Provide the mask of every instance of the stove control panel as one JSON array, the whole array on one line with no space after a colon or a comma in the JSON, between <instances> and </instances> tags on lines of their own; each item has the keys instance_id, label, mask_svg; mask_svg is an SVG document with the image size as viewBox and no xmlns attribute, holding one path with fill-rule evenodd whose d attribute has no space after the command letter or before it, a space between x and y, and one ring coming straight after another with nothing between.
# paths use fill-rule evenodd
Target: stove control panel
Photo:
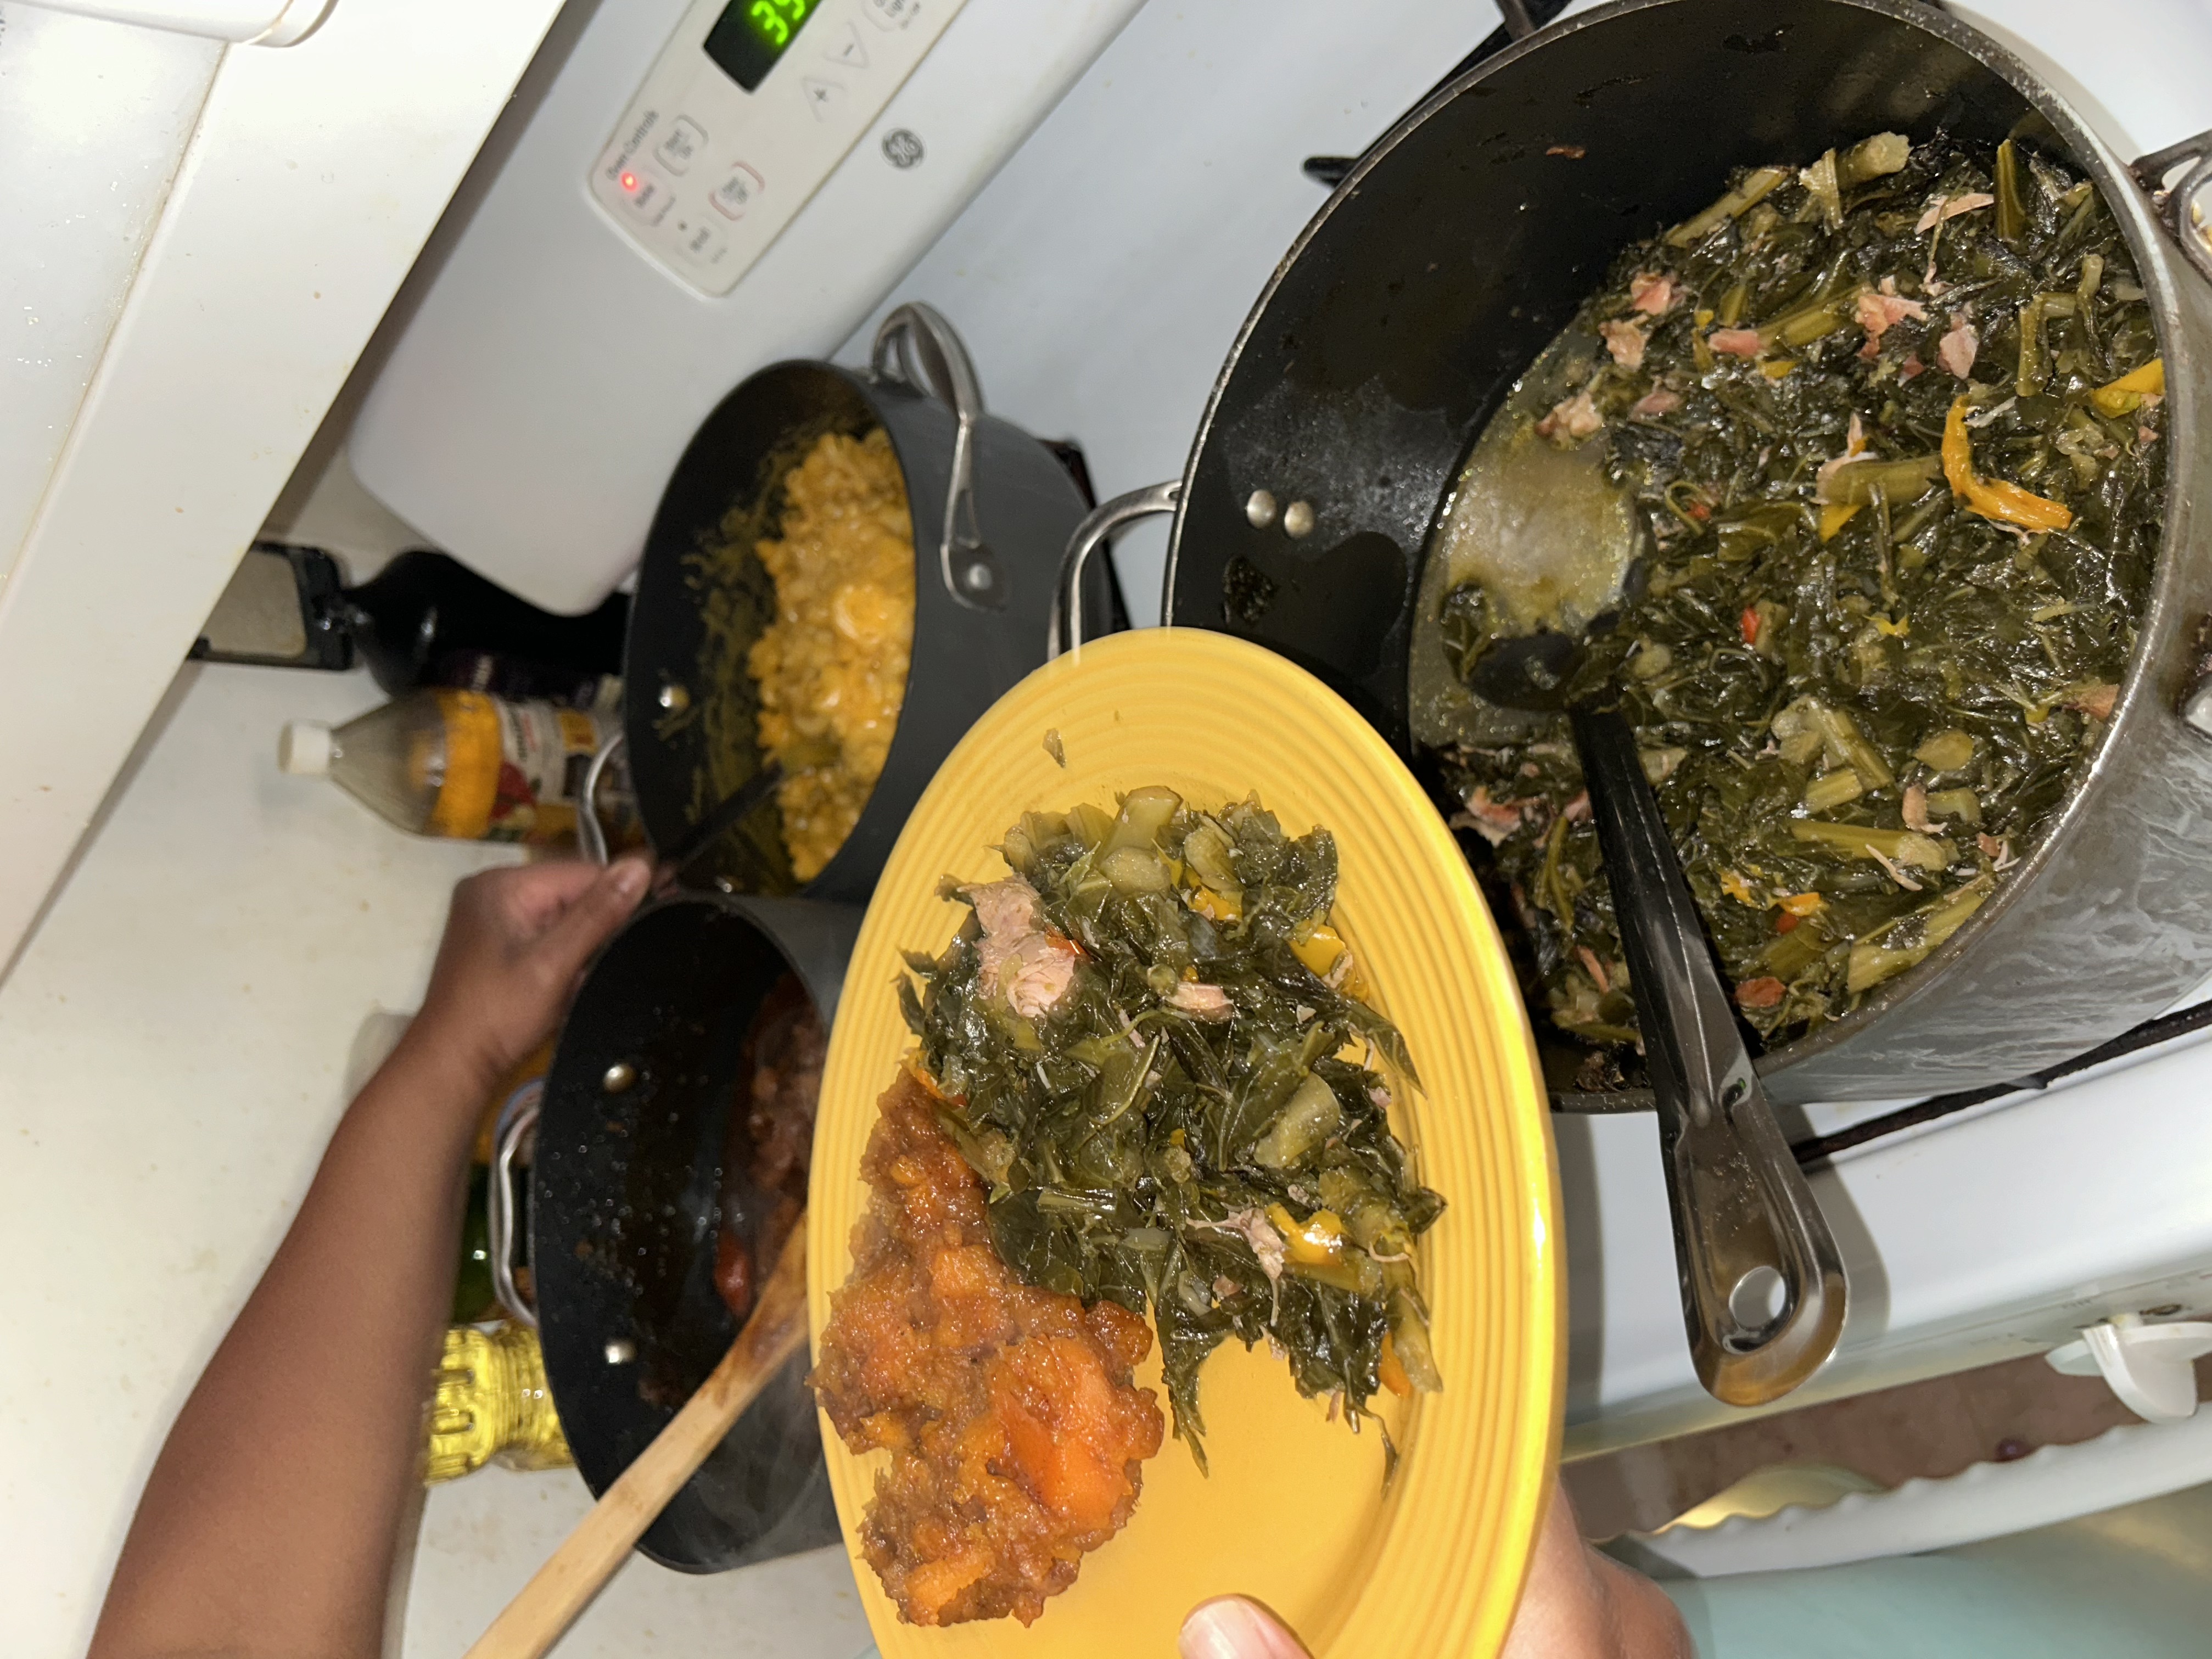
<instances>
[{"instance_id":1,"label":"stove control panel","mask_svg":"<svg viewBox=\"0 0 2212 1659\"><path fill-rule=\"evenodd\" d=\"M868 129L961 8L963 0L699 0L687 12L586 175L586 189L619 232L678 279L707 296L726 295L774 241Z\"/></svg>"}]
</instances>

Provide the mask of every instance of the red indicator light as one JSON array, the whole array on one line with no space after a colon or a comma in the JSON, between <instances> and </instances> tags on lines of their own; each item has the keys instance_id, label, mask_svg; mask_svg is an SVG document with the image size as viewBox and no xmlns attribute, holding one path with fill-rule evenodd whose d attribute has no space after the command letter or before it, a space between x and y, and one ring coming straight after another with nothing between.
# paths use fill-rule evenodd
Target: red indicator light
<instances>
[{"instance_id":1,"label":"red indicator light","mask_svg":"<svg viewBox=\"0 0 2212 1659\"><path fill-rule=\"evenodd\" d=\"M627 193L635 193L639 182L638 176L634 172L625 171L620 176L619 181L621 188Z\"/></svg>"}]
</instances>

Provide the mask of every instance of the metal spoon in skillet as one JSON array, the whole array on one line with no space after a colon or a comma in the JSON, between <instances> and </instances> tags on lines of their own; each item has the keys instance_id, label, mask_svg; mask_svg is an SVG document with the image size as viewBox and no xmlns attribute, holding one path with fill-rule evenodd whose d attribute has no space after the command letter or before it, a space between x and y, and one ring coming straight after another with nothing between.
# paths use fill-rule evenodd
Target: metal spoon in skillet
<instances>
[{"instance_id":1,"label":"metal spoon in skillet","mask_svg":"<svg viewBox=\"0 0 2212 1659\"><path fill-rule=\"evenodd\" d=\"M1784 1395L1810 1376L1832 1352L1844 1318L1848 1292L1840 1255L1820 1210L1778 1127L1736 1024L1658 804L1644 775L1633 728L1619 713L1565 697L1583 653L1575 635L1541 632L1494 642L1472 666L1467 686L1479 698L1509 709L1570 715L1622 939L1657 1108L1685 1322L1697 1375L1713 1396L1737 1407L1764 1404Z\"/></svg>"}]
</instances>

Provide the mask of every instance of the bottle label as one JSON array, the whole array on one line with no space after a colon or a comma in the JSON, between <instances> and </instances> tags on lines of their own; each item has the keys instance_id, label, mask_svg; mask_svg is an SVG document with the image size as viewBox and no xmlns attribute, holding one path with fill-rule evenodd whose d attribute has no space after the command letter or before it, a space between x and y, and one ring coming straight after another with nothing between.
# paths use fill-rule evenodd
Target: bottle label
<instances>
[{"instance_id":1,"label":"bottle label","mask_svg":"<svg viewBox=\"0 0 2212 1659\"><path fill-rule=\"evenodd\" d=\"M494 841L542 842L569 836L575 829L577 804L592 757L611 732L592 714L540 702L497 702L501 738L499 775L484 838Z\"/></svg>"}]
</instances>

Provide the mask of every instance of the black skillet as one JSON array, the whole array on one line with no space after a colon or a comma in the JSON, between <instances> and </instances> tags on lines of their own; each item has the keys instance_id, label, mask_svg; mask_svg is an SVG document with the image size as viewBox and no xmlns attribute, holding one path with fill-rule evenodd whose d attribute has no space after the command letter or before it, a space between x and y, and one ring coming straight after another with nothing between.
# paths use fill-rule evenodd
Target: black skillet
<instances>
[{"instance_id":1,"label":"black skillet","mask_svg":"<svg viewBox=\"0 0 2212 1659\"><path fill-rule=\"evenodd\" d=\"M714 1272L731 1115L746 1089L745 1041L763 1003L787 975L797 977L827 1030L836 1008L860 911L817 902L689 894L656 902L631 921L595 963L566 1021L536 1118L529 1219L536 1307L549 1384L579 1470L596 1497L648 1445L726 1352L738 1326L714 1288ZM718 1571L833 1542L838 1535L803 1354L786 1368L647 1531L638 1547L662 1565L693 1571ZM498 1175L526 1124L514 1113L497 1137Z\"/></svg>"}]
</instances>

